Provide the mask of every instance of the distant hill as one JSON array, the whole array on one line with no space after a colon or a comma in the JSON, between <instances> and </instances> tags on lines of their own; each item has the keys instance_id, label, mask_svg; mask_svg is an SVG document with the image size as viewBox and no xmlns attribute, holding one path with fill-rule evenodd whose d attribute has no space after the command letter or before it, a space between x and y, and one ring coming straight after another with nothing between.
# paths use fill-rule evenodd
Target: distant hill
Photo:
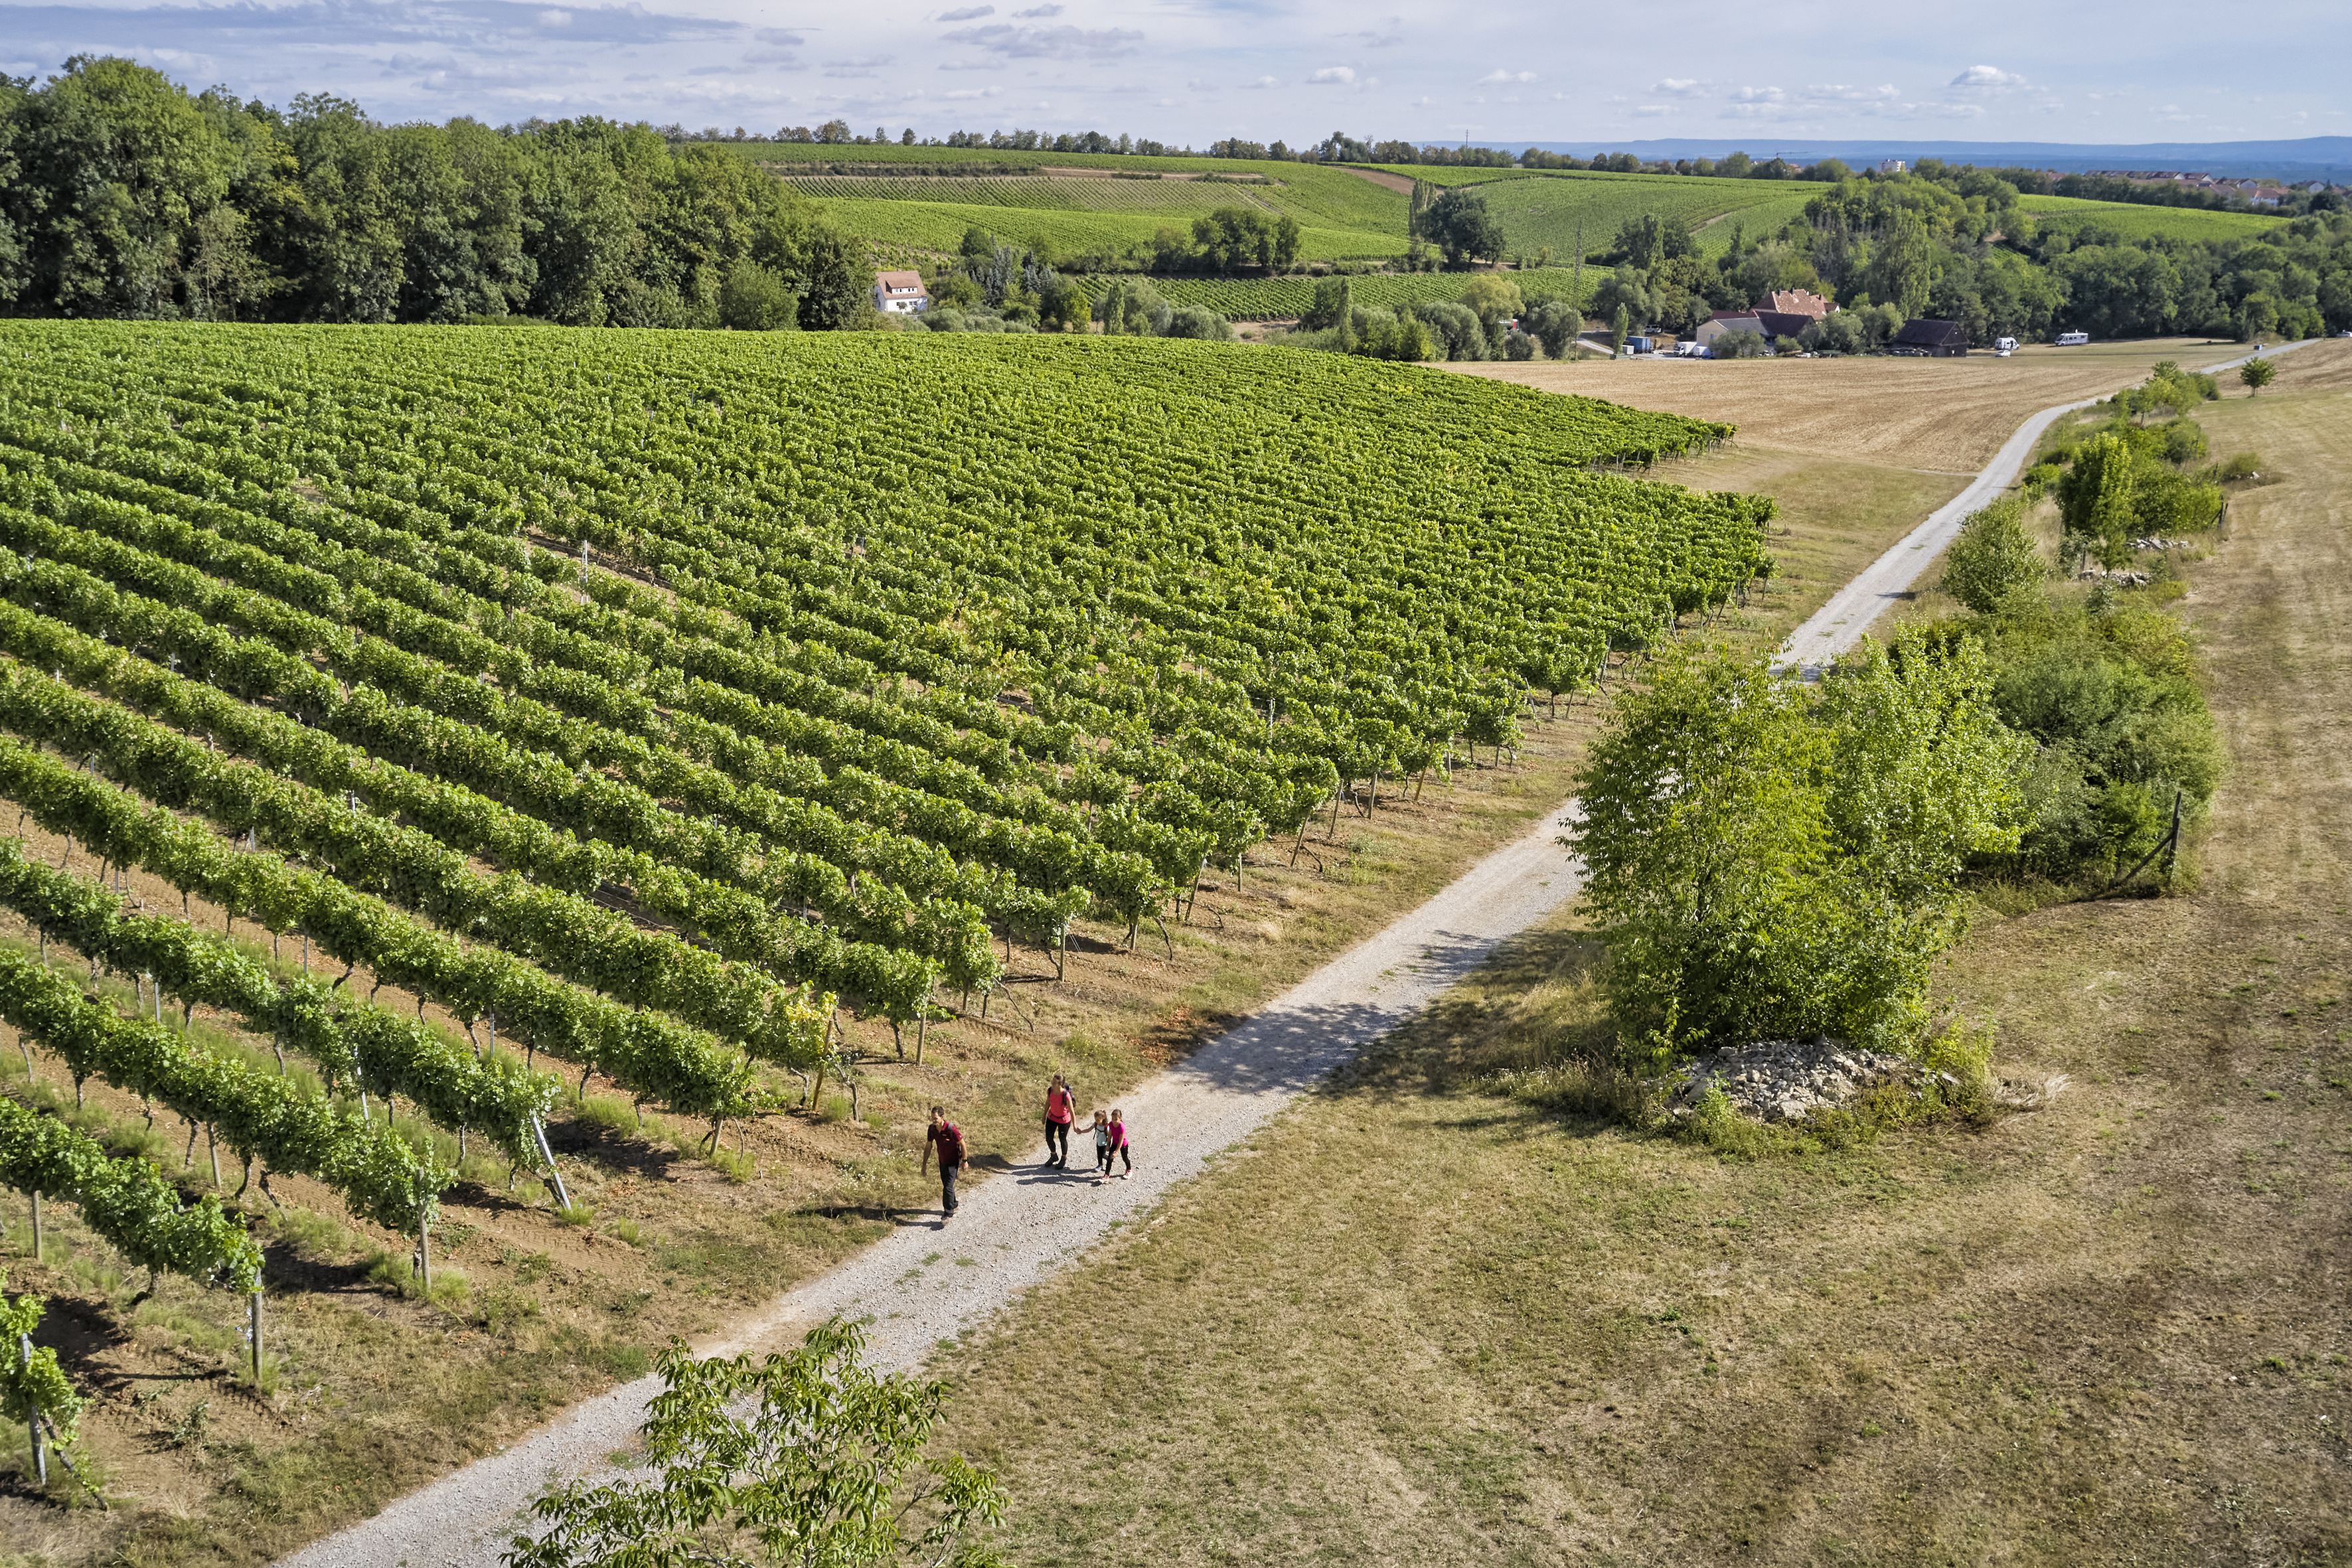
<instances>
[{"instance_id":1,"label":"distant hill","mask_svg":"<svg viewBox=\"0 0 2352 1568\"><path fill-rule=\"evenodd\" d=\"M1777 155L1802 163L1834 157L1858 168L1890 157L1912 161L1925 157L1984 165L2022 165L2072 172L2097 169L2181 169L2242 177L2274 176L2288 180L2352 178L2352 136L2325 136L2289 140L2195 143L2089 144L2035 142L1983 142L1884 140L1841 142L1774 140L1767 133L1744 137L1604 142L1483 143L1518 152L1528 145L1587 158L1598 153L1626 152L1646 160L1722 157L1743 149L1759 160Z\"/></svg>"}]
</instances>

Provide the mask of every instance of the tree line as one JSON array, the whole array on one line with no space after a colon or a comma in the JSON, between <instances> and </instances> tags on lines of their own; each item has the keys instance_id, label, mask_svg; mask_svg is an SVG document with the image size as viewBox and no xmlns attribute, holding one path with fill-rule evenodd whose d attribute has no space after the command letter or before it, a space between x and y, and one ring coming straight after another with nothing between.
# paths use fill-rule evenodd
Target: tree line
<instances>
[{"instance_id":1,"label":"tree line","mask_svg":"<svg viewBox=\"0 0 2352 1568\"><path fill-rule=\"evenodd\" d=\"M657 131L591 118L496 129L471 120L386 127L341 98L305 93L283 111L215 89L195 94L125 58L78 57L45 83L0 77L0 311L16 315L338 322L446 322L529 317L578 326L842 328L870 319L871 271L863 248L781 183L713 146L673 145Z\"/></svg>"}]
</instances>

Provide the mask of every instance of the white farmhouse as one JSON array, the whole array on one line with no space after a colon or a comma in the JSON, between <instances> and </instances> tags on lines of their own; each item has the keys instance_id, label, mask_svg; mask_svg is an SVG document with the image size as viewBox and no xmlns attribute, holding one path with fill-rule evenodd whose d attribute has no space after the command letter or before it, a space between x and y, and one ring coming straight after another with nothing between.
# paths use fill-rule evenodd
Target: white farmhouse
<instances>
[{"instance_id":1,"label":"white farmhouse","mask_svg":"<svg viewBox=\"0 0 2352 1568\"><path fill-rule=\"evenodd\" d=\"M887 313L919 313L928 308L929 297L919 272L909 270L877 273L873 289L873 298L876 310Z\"/></svg>"}]
</instances>

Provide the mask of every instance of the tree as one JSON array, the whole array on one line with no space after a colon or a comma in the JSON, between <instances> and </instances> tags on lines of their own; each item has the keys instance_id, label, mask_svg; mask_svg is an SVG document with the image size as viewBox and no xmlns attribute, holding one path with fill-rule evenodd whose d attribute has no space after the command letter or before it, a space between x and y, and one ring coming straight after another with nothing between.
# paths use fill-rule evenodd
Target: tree
<instances>
[{"instance_id":1,"label":"tree","mask_svg":"<svg viewBox=\"0 0 2352 1568\"><path fill-rule=\"evenodd\" d=\"M862 243L833 229L821 230L808 246L805 286L799 307L799 324L806 330L838 330L862 323L871 312L872 273L867 266Z\"/></svg>"},{"instance_id":2,"label":"tree","mask_svg":"<svg viewBox=\"0 0 2352 1568\"><path fill-rule=\"evenodd\" d=\"M1539 342L1548 356L1556 359L1565 357L1582 331L1584 324L1581 311L1564 300L1549 299L1538 300L1529 308L1524 319L1525 329Z\"/></svg>"},{"instance_id":3,"label":"tree","mask_svg":"<svg viewBox=\"0 0 2352 1568\"><path fill-rule=\"evenodd\" d=\"M2275 376L2275 364L2273 361L2256 357L2239 369L2239 379L2251 395L2258 394L2262 388L2272 384Z\"/></svg>"},{"instance_id":4,"label":"tree","mask_svg":"<svg viewBox=\"0 0 2352 1568\"><path fill-rule=\"evenodd\" d=\"M1187 305L1174 309L1159 330L1163 336L1207 341L1230 341L1234 334L1226 318L1202 306Z\"/></svg>"},{"instance_id":5,"label":"tree","mask_svg":"<svg viewBox=\"0 0 2352 1568\"><path fill-rule=\"evenodd\" d=\"M1043 296L1039 307L1040 324L1057 331L1084 327L1092 314L1092 305L1083 287L1074 279L1066 279Z\"/></svg>"},{"instance_id":6,"label":"tree","mask_svg":"<svg viewBox=\"0 0 2352 1568\"><path fill-rule=\"evenodd\" d=\"M719 324L739 331L766 331L787 330L797 327L799 300L779 275L747 258L740 258L729 270L719 291Z\"/></svg>"},{"instance_id":7,"label":"tree","mask_svg":"<svg viewBox=\"0 0 2352 1568\"><path fill-rule=\"evenodd\" d=\"M2081 447L2057 488L2065 546L2063 552L2071 558L2094 549L2108 568L2116 570L2130 560L2135 521L2136 455L2122 436L2105 432Z\"/></svg>"},{"instance_id":8,"label":"tree","mask_svg":"<svg viewBox=\"0 0 2352 1568\"><path fill-rule=\"evenodd\" d=\"M832 1568L947 1561L975 1527L993 1524L1003 1516L1003 1490L993 1476L955 1455L925 1456L945 1405L945 1386L897 1373L877 1375L865 1364L863 1331L837 1318L810 1331L801 1347L754 1364L750 1355L698 1360L676 1338L658 1361L665 1391L655 1397L642 1430L650 1475L594 1486L573 1480L534 1505L543 1533L516 1537L503 1560L511 1568L572 1568L625 1563L634 1568L748 1568L758 1563Z\"/></svg>"},{"instance_id":9,"label":"tree","mask_svg":"<svg viewBox=\"0 0 2352 1568\"><path fill-rule=\"evenodd\" d=\"M1654 309L1654 301L1643 276L1629 266L1621 266L1600 282L1594 292L1591 309L1596 316L1607 320L1622 312L1634 322L1646 321Z\"/></svg>"},{"instance_id":10,"label":"tree","mask_svg":"<svg viewBox=\"0 0 2352 1568\"><path fill-rule=\"evenodd\" d=\"M1627 308L1622 302L1615 310L1612 322L1612 358L1622 355L1625 342L1630 334L1630 319Z\"/></svg>"},{"instance_id":11,"label":"tree","mask_svg":"<svg viewBox=\"0 0 2352 1568\"><path fill-rule=\"evenodd\" d=\"M1457 264L1465 259L1494 260L1502 255L1507 244L1501 226L1488 210L1484 197L1467 186L1445 188L1428 206L1419 221L1420 233L1437 244L1450 261Z\"/></svg>"},{"instance_id":12,"label":"tree","mask_svg":"<svg viewBox=\"0 0 2352 1568\"><path fill-rule=\"evenodd\" d=\"M1649 679L1622 694L1577 780L1584 819L1564 841L1587 866L1584 897L1610 954L1606 985L1623 1040L1674 1026L1694 1045L1832 1033L1857 1043L1900 1047L1919 1037L1931 962L1960 935L1966 917L1957 881L1969 856L2014 850L2021 824L2016 781L2032 748L1994 717L1991 670L1973 638L1944 650L1906 633L1891 654L1874 644L1815 688L1774 679L1761 662L1721 650L1674 646L1654 664Z\"/></svg>"},{"instance_id":13,"label":"tree","mask_svg":"<svg viewBox=\"0 0 2352 1568\"><path fill-rule=\"evenodd\" d=\"M1489 340L1499 341L1502 321L1518 317L1524 310L1524 301L1517 282L1499 273L1485 273L1473 278L1465 289L1459 302L1476 315Z\"/></svg>"},{"instance_id":14,"label":"tree","mask_svg":"<svg viewBox=\"0 0 2352 1568\"><path fill-rule=\"evenodd\" d=\"M1310 306L1301 316L1298 325L1303 330L1318 330L1340 325L1351 313L1351 284L1347 277L1329 277L1318 280Z\"/></svg>"},{"instance_id":15,"label":"tree","mask_svg":"<svg viewBox=\"0 0 2352 1568\"><path fill-rule=\"evenodd\" d=\"M2021 497L2005 497L1969 515L1948 552L1942 587L1970 611L1988 616L1997 614L2042 578L2044 568L2036 546L2022 526L2026 504Z\"/></svg>"}]
</instances>

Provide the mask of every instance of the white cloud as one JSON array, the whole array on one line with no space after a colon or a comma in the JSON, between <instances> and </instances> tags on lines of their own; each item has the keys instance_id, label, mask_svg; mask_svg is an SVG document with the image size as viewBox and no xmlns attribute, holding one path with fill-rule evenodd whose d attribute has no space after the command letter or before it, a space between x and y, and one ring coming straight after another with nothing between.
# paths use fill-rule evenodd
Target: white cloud
<instances>
[{"instance_id":1,"label":"white cloud","mask_svg":"<svg viewBox=\"0 0 2352 1568\"><path fill-rule=\"evenodd\" d=\"M1105 57L1129 52L1143 43L1145 36L1138 30L1115 28L1088 30L1068 26L1055 27L1017 27L1005 23L954 30L940 36L951 42L963 43L1012 58L1067 59Z\"/></svg>"},{"instance_id":2,"label":"white cloud","mask_svg":"<svg viewBox=\"0 0 2352 1568\"><path fill-rule=\"evenodd\" d=\"M1733 103L1740 105L1775 105L1783 102L1786 95L1780 88L1769 87L1744 87L1735 89L1730 96Z\"/></svg>"},{"instance_id":3,"label":"white cloud","mask_svg":"<svg viewBox=\"0 0 2352 1568\"><path fill-rule=\"evenodd\" d=\"M1990 65L1975 65L1965 68L1947 85L1953 88L1971 89L1998 89L2026 85L2026 79L2021 75L2010 72Z\"/></svg>"},{"instance_id":4,"label":"white cloud","mask_svg":"<svg viewBox=\"0 0 2352 1568\"><path fill-rule=\"evenodd\" d=\"M1319 68L1312 72L1307 79L1311 84L1332 85L1348 85L1356 82L1356 73L1352 67L1342 66L1332 66Z\"/></svg>"},{"instance_id":5,"label":"white cloud","mask_svg":"<svg viewBox=\"0 0 2352 1568\"><path fill-rule=\"evenodd\" d=\"M948 100L973 100L990 99L1001 96L1002 89L995 87L981 89L952 90L943 95Z\"/></svg>"},{"instance_id":6,"label":"white cloud","mask_svg":"<svg viewBox=\"0 0 2352 1568\"><path fill-rule=\"evenodd\" d=\"M1664 79L1652 86L1652 94L1679 97L1696 97L1709 90L1710 83L1696 79Z\"/></svg>"},{"instance_id":7,"label":"white cloud","mask_svg":"<svg viewBox=\"0 0 2352 1568\"><path fill-rule=\"evenodd\" d=\"M1478 79L1477 86L1531 82L1537 79L1536 74L1530 71L1512 72L1499 68Z\"/></svg>"},{"instance_id":8,"label":"white cloud","mask_svg":"<svg viewBox=\"0 0 2352 1568\"><path fill-rule=\"evenodd\" d=\"M1883 104L1899 101L1900 95L1896 88L1890 84L1874 88L1832 84L1828 85L1810 85L1801 89L1798 96L1804 100L1822 103Z\"/></svg>"},{"instance_id":9,"label":"white cloud","mask_svg":"<svg viewBox=\"0 0 2352 1568\"><path fill-rule=\"evenodd\" d=\"M1253 79L1244 85L1252 89L1271 89L1280 86L1279 79L1270 75L1265 75Z\"/></svg>"},{"instance_id":10,"label":"white cloud","mask_svg":"<svg viewBox=\"0 0 2352 1568\"><path fill-rule=\"evenodd\" d=\"M539 11L536 18L541 26L561 27L569 26L572 18L569 11L554 8L549 8Z\"/></svg>"},{"instance_id":11,"label":"white cloud","mask_svg":"<svg viewBox=\"0 0 2352 1568\"><path fill-rule=\"evenodd\" d=\"M1011 13L1015 19L1028 19L1047 18L1059 16L1065 8L1061 4L1044 4Z\"/></svg>"},{"instance_id":12,"label":"white cloud","mask_svg":"<svg viewBox=\"0 0 2352 1568\"><path fill-rule=\"evenodd\" d=\"M881 68L892 63L892 56L879 56L867 58L851 59L829 62L825 65L823 74L832 78L855 79L871 78L877 76Z\"/></svg>"},{"instance_id":13,"label":"white cloud","mask_svg":"<svg viewBox=\"0 0 2352 1568\"><path fill-rule=\"evenodd\" d=\"M942 22L957 22L972 20L994 15L993 5L980 5L954 8L940 14L936 19Z\"/></svg>"},{"instance_id":14,"label":"white cloud","mask_svg":"<svg viewBox=\"0 0 2352 1568\"><path fill-rule=\"evenodd\" d=\"M1642 118L1655 118L1664 116L1671 112L1670 106L1660 104L1649 104L1637 107L1634 111L1635 115Z\"/></svg>"}]
</instances>

